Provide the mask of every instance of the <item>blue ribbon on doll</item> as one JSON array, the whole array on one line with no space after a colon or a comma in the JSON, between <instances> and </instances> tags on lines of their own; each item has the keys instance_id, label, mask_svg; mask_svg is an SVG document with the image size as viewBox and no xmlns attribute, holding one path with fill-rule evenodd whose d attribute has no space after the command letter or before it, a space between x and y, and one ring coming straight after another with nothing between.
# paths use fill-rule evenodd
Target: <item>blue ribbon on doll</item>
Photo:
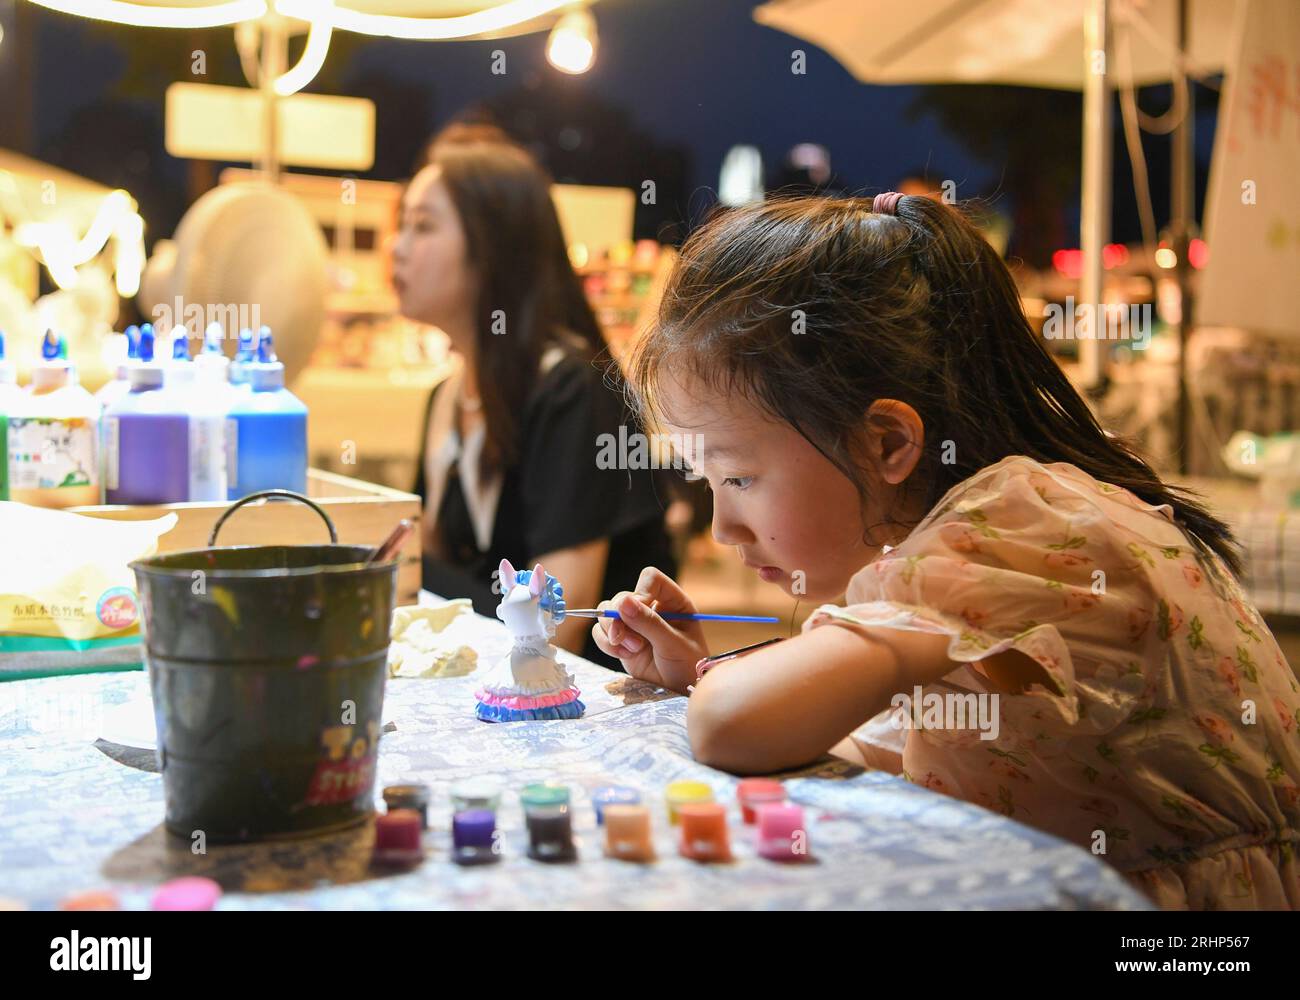
<instances>
[{"instance_id":1,"label":"blue ribbon on doll","mask_svg":"<svg viewBox=\"0 0 1300 1000\"><path fill-rule=\"evenodd\" d=\"M539 608L551 615L553 623L557 625L564 620L566 613L566 606L563 596L563 588L558 579L549 573L545 573L545 585L539 599ZM533 574L533 570L518 570L515 575L515 583L528 586Z\"/></svg>"}]
</instances>

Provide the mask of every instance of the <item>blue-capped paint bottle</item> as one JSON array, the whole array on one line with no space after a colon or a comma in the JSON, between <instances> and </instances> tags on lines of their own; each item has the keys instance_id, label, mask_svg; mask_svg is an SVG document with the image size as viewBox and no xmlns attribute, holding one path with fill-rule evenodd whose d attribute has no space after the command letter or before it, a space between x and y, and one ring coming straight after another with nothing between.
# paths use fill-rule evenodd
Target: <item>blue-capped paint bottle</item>
<instances>
[{"instance_id":1,"label":"blue-capped paint bottle","mask_svg":"<svg viewBox=\"0 0 1300 1000\"><path fill-rule=\"evenodd\" d=\"M228 382L229 361L225 356L222 347L224 332L220 324L214 322L206 328L203 348L190 364L192 376L187 392L187 402L190 421L190 501L226 501L228 494L227 450L225 442L226 422L235 398L235 391Z\"/></svg>"},{"instance_id":2,"label":"blue-capped paint bottle","mask_svg":"<svg viewBox=\"0 0 1300 1000\"><path fill-rule=\"evenodd\" d=\"M284 365L277 360L270 331L264 327L258 345L257 360L245 366L249 390L239 394L226 421L227 466L229 479L228 499L233 500L253 492L269 489L285 489L306 493L307 447L307 407L284 386Z\"/></svg>"},{"instance_id":3,"label":"blue-capped paint bottle","mask_svg":"<svg viewBox=\"0 0 1300 1000\"><path fill-rule=\"evenodd\" d=\"M186 413L189 442L187 467L189 483L186 496L189 501L225 501L227 494L227 480L224 435L224 425L229 405L215 399L207 389L207 375L200 387L200 365L190 357L187 328L178 327L172 345L172 360L165 370L164 386L174 407ZM205 344L200 356L207 351L210 340L215 335L218 349L222 332L219 324L211 324L205 335Z\"/></svg>"},{"instance_id":4,"label":"blue-capped paint bottle","mask_svg":"<svg viewBox=\"0 0 1300 1000\"><path fill-rule=\"evenodd\" d=\"M183 327L173 327L171 345L170 360L164 369L164 385L170 383L178 388L186 386L192 382L193 376L192 362L189 350L187 328Z\"/></svg>"},{"instance_id":5,"label":"blue-capped paint bottle","mask_svg":"<svg viewBox=\"0 0 1300 1000\"><path fill-rule=\"evenodd\" d=\"M21 415L11 416L8 422L9 499L33 505L58 508L99 504L101 497L101 475L99 460L101 406L79 382L75 366L68 360L66 340L51 329L43 338L40 361L33 367L31 384L24 393Z\"/></svg>"},{"instance_id":6,"label":"blue-capped paint bottle","mask_svg":"<svg viewBox=\"0 0 1300 1000\"><path fill-rule=\"evenodd\" d=\"M249 328L242 329L239 334L237 349L234 360L230 365L229 378L231 385L243 388L247 388L248 382L246 371L248 365L256 362L258 341L261 335L270 335L269 327L263 326L257 335Z\"/></svg>"},{"instance_id":7,"label":"blue-capped paint bottle","mask_svg":"<svg viewBox=\"0 0 1300 1000\"><path fill-rule=\"evenodd\" d=\"M132 363L139 359L139 343L140 327L132 325L127 327L124 334L126 341L126 355L116 365L114 378L102 386L95 394L95 398L105 409L130 390L129 372Z\"/></svg>"},{"instance_id":8,"label":"blue-capped paint bottle","mask_svg":"<svg viewBox=\"0 0 1300 1000\"><path fill-rule=\"evenodd\" d=\"M93 395L105 412L131 390L130 370L139 359L140 326L130 325L124 332L126 343L126 355L116 365L114 378L105 384ZM106 437L108 426L107 420L100 420L100 443L101 483L107 480L107 471L104 466L108 453L108 443ZM147 323L143 327L152 334L152 325Z\"/></svg>"},{"instance_id":9,"label":"blue-capped paint bottle","mask_svg":"<svg viewBox=\"0 0 1300 1000\"><path fill-rule=\"evenodd\" d=\"M147 326L140 331L139 358L129 369L130 391L111 405L104 415L105 467L105 491L109 504L154 504L186 501L189 490L189 418L180 394L165 390L165 371L154 359L155 340L152 328Z\"/></svg>"}]
</instances>

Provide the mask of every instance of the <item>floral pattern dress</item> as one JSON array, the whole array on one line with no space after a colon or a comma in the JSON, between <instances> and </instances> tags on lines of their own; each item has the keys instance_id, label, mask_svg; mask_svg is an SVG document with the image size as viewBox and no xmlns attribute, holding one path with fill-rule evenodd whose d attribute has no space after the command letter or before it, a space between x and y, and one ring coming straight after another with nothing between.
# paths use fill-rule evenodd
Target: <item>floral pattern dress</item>
<instances>
[{"instance_id":1,"label":"floral pattern dress","mask_svg":"<svg viewBox=\"0 0 1300 1000\"><path fill-rule=\"evenodd\" d=\"M1069 840L1104 857L1163 908L1300 908L1300 685L1262 619L1219 558L1200 554L1173 521L1169 505L1153 506L1066 463L1045 464L1013 455L955 486L899 546L887 551L851 579L845 607L822 605L804 626L887 627L948 635L948 657L962 666L923 690L923 703L938 695L996 694L997 738L985 740L973 725L903 728L902 708L891 709L855 734L855 739L885 744L878 734L893 732L907 780L973 802ZM982 662L1011 649L1031 657L1049 679L1008 695Z\"/></svg>"}]
</instances>

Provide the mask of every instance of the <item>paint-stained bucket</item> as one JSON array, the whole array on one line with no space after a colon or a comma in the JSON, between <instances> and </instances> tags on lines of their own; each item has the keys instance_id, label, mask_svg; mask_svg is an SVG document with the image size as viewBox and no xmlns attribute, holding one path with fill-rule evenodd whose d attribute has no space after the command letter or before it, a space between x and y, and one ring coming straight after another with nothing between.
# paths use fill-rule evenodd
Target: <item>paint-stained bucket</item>
<instances>
[{"instance_id":1,"label":"paint-stained bucket","mask_svg":"<svg viewBox=\"0 0 1300 1000\"><path fill-rule=\"evenodd\" d=\"M373 548L338 544L334 525L318 505L298 494L276 490L252 494L232 504L213 527L208 548L168 553L133 563L143 610L147 662L157 727L159 763L163 774L167 829L178 836L220 842L296 836L345 828L371 816L397 563L366 564ZM214 547L220 528L235 509L260 498L286 498L306 503L327 522L331 545Z\"/></svg>"}]
</instances>

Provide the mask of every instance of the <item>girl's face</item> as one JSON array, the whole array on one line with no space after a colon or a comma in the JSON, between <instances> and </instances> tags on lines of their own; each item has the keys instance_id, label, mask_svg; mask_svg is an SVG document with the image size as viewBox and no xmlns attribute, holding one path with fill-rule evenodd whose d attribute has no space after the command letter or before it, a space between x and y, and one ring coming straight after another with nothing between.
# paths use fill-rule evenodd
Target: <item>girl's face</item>
<instances>
[{"instance_id":1,"label":"girl's face","mask_svg":"<svg viewBox=\"0 0 1300 1000\"><path fill-rule=\"evenodd\" d=\"M876 420L867 421L871 455L863 462L869 478L871 501L864 514L858 493L851 481L790 425L776 421L742 398L707 397L702 390L669 377L662 386L664 412L677 422L665 424L693 471L708 480L714 503L712 532L718 543L736 546L741 559L765 581L778 584L792 596L828 602L842 596L852 575L880 554L880 545L898 542L898 534L886 538L889 528L881 524L890 515L901 520L897 487L920 459L921 423L909 406L895 403L905 423L915 417L915 427L891 430ZM885 422L898 419L897 409ZM863 524L878 526L868 533ZM899 445L901 434L909 443Z\"/></svg>"},{"instance_id":2,"label":"girl's face","mask_svg":"<svg viewBox=\"0 0 1300 1000\"><path fill-rule=\"evenodd\" d=\"M418 322L438 326L455 336L468 319L472 321L476 292L476 282L467 258L465 234L458 214L436 164L422 169L409 184L403 199L400 228L392 247L392 273L401 315Z\"/></svg>"}]
</instances>

